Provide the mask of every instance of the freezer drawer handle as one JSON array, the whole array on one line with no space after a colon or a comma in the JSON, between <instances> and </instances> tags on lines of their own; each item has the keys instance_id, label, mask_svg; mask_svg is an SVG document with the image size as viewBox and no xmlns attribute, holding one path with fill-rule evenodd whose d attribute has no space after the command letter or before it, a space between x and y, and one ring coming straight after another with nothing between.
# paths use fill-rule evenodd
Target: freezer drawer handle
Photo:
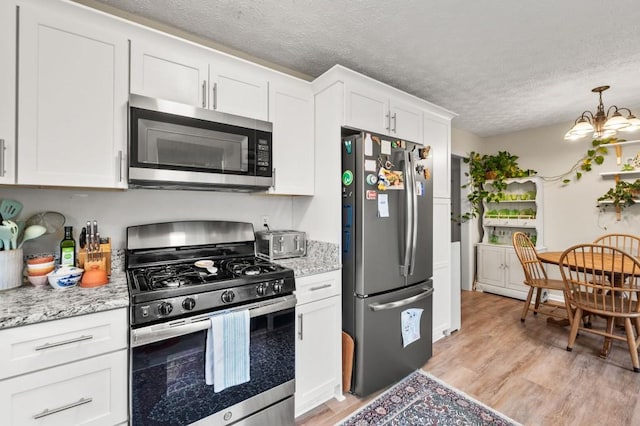
<instances>
[{"instance_id":1,"label":"freezer drawer handle","mask_svg":"<svg viewBox=\"0 0 640 426\"><path fill-rule=\"evenodd\" d=\"M64 406L52 409L51 410L47 409L33 416L33 419L38 419L63 411L82 405L93 402L90 396L89 398L82 398L76 402L71 403Z\"/></svg>"},{"instance_id":2,"label":"freezer drawer handle","mask_svg":"<svg viewBox=\"0 0 640 426\"><path fill-rule=\"evenodd\" d=\"M419 300L423 299L432 295L434 289L430 288L424 288L425 291L414 296L404 299L397 301L382 304L376 303L370 304L369 306L372 311L377 311L394 309L400 307L407 305Z\"/></svg>"}]
</instances>

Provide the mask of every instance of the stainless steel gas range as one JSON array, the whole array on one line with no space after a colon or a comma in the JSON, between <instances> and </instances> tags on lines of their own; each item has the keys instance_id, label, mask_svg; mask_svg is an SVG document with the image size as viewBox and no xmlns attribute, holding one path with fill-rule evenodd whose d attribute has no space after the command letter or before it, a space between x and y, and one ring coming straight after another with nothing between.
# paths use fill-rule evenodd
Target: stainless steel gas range
<instances>
[{"instance_id":1,"label":"stainless steel gas range","mask_svg":"<svg viewBox=\"0 0 640 426\"><path fill-rule=\"evenodd\" d=\"M127 229L126 269L131 301L130 364L130 417L132 425L182 425L191 424L232 425L294 425L295 325L295 284L293 271L255 257L255 237L251 223L214 221L183 221L132 226ZM240 312L248 316L248 380L217 391L205 378L205 370L210 362L209 339L218 337L212 331L212 318ZM235 328L226 331L224 339L238 337Z\"/></svg>"}]
</instances>

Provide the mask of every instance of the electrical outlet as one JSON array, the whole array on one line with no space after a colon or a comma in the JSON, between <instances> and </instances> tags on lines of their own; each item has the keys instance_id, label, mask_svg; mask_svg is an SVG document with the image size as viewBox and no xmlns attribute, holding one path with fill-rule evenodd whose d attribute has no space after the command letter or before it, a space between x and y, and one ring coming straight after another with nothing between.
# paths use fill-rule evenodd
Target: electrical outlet
<instances>
[{"instance_id":1,"label":"electrical outlet","mask_svg":"<svg viewBox=\"0 0 640 426\"><path fill-rule=\"evenodd\" d=\"M263 227L268 227L269 225L269 216L267 215L263 215L262 218L262 223Z\"/></svg>"}]
</instances>

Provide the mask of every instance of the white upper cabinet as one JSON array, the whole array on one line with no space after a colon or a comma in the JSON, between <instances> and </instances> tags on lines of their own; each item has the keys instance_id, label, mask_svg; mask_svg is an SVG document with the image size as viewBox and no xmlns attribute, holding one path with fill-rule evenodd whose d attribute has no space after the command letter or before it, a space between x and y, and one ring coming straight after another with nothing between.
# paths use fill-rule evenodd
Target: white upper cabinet
<instances>
[{"instance_id":1,"label":"white upper cabinet","mask_svg":"<svg viewBox=\"0 0 640 426\"><path fill-rule=\"evenodd\" d=\"M10 3L2 1L0 5L0 53L0 67L1 71L0 76L0 184L15 184L15 159L16 151L15 128L15 84L16 78L15 74L16 66L16 7Z\"/></svg>"},{"instance_id":2,"label":"white upper cabinet","mask_svg":"<svg viewBox=\"0 0 640 426\"><path fill-rule=\"evenodd\" d=\"M19 30L18 121L19 148L17 184L37 185L126 188L125 166L128 80L128 46L126 38L112 19L78 6L62 3L39 2L35 6L30 3L21 6Z\"/></svg>"},{"instance_id":3,"label":"white upper cabinet","mask_svg":"<svg viewBox=\"0 0 640 426\"><path fill-rule=\"evenodd\" d=\"M273 158L275 173L275 183L270 193L277 194L300 195L314 195L314 128L313 124L314 102L310 83L301 80L279 76L270 82L269 99L269 119L273 124Z\"/></svg>"},{"instance_id":4,"label":"white upper cabinet","mask_svg":"<svg viewBox=\"0 0 640 426\"><path fill-rule=\"evenodd\" d=\"M408 140L413 142L422 143L422 111L417 107L407 102L403 102L400 96L395 96L387 91L378 87L366 80L360 81L349 81L346 85L346 97L345 124L357 128Z\"/></svg>"},{"instance_id":5,"label":"white upper cabinet","mask_svg":"<svg viewBox=\"0 0 640 426\"><path fill-rule=\"evenodd\" d=\"M232 114L244 116L266 121L268 117L268 79L260 72L261 68L218 54L209 67L210 97L209 108Z\"/></svg>"},{"instance_id":6,"label":"white upper cabinet","mask_svg":"<svg viewBox=\"0 0 640 426\"><path fill-rule=\"evenodd\" d=\"M141 38L133 40L131 44L131 92L143 95L206 108L208 100L208 63L204 49L167 37L162 42L145 40Z\"/></svg>"},{"instance_id":7,"label":"white upper cabinet","mask_svg":"<svg viewBox=\"0 0 640 426\"><path fill-rule=\"evenodd\" d=\"M131 43L131 92L151 97L169 100L237 115L264 120L268 119L268 80L258 67L240 60L182 40L160 34L150 32L136 37Z\"/></svg>"},{"instance_id":8,"label":"white upper cabinet","mask_svg":"<svg viewBox=\"0 0 640 426\"><path fill-rule=\"evenodd\" d=\"M432 173L434 198L450 198L451 194L450 187L451 180L450 165L451 157L450 153L451 149L450 134L450 120L431 115L425 111L424 116L424 145L431 146L431 154L433 158L433 171Z\"/></svg>"}]
</instances>

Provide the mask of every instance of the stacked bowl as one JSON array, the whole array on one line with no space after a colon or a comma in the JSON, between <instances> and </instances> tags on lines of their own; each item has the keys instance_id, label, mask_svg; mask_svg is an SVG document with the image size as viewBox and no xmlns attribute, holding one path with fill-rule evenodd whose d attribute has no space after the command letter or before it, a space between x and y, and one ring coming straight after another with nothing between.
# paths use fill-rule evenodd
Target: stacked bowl
<instances>
[{"instance_id":1,"label":"stacked bowl","mask_svg":"<svg viewBox=\"0 0 640 426\"><path fill-rule=\"evenodd\" d=\"M44 256L27 260L27 270L29 282L35 286L44 286L48 284L48 279L47 274L54 270L55 266L53 256Z\"/></svg>"}]
</instances>

